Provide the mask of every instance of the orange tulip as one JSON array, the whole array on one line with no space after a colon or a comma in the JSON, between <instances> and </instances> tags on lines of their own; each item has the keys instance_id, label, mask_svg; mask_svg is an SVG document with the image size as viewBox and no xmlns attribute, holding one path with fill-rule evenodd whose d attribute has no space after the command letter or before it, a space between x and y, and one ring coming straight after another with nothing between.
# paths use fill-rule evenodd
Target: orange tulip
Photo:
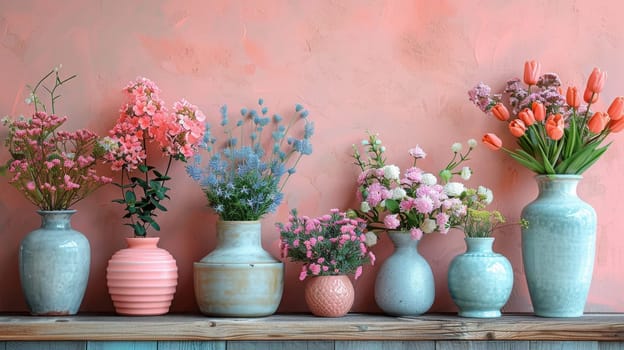
<instances>
[{"instance_id":1,"label":"orange tulip","mask_svg":"<svg viewBox=\"0 0 624 350\"><path fill-rule=\"evenodd\" d=\"M611 120L608 124L608 126L607 126L610 132L614 132L616 133L621 131L624 130L624 118L621 118L617 120Z\"/></svg>"},{"instance_id":2,"label":"orange tulip","mask_svg":"<svg viewBox=\"0 0 624 350\"><path fill-rule=\"evenodd\" d=\"M510 122L508 126L510 133L514 136L518 138L524 135L527 129L523 120L519 119L514 119L514 120Z\"/></svg>"},{"instance_id":3,"label":"orange tulip","mask_svg":"<svg viewBox=\"0 0 624 350\"><path fill-rule=\"evenodd\" d=\"M566 101L569 106L573 108L578 108L580 105L580 94L578 91L577 87L573 86L569 86L567 90L566 95Z\"/></svg>"},{"instance_id":4,"label":"orange tulip","mask_svg":"<svg viewBox=\"0 0 624 350\"><path fill-rule=\"evenodd\" d=\"M598 100L599 94L597 93L595 93L588 89L586 89L584 93L583 98L586 103L594 103Z\"/></svg>"},{"instance_id":5,"label":"orange tulip","mask_svg":"<svg viewBox=\"0 0 624 350\"><path fill-rule=\"evenodd\" d=\"M540 122L544 120L546 115L546 110L544 106L541 102L535 101L532 104L532 110L535 120L536 121Z\"/></svg>"},{"instance_id":6,"label":"orange tulip","mask_svg":"<svg viewBox=\"0 0 624 350\"><path fill-rule=\"evenodd\" d=\"M555 141L556 141L562 138L564 134L564 124L563 115L559 114L552 115L547 118L545 127L548 137Z\"/></svg>"},{"instance_id":7,"label":"orange tulip","mask_svg":"<svg viewBox=\"0 0 624 350\"><path fill-rule=\"evenodd\" d=\"M624 97L620 96L617 96L613 101L608 109L607 113L608 113L610 119L613 120L618 120L622 118L624 111Z\"/></svg>"},{"instance_id":8,"label":"orange tulip","mask_svg":"<svg viewBox=\"0 0 624 350\"><path fill-rule=\"evenodd\" d=\"M528 85L535 85L538 81L540 73L541 66L540 63L534 60L530 60L532 61L526 61L524 67L524 82Z\"/></svg>"},{"instance_id":9,"label":"orange tulip","mask_svg":"<svg viewBox=\"0 0 624 350\"><path fill-rule=\"evenodd\" d=\"M502 146L502 142L499 137L492 133L486 133L482 138L482 142L489 148L494 151L499 150Z\"/></svg>"},{"instance_id":10,"label":"orange tulip","mask_svg":"<svg viewBox=\"0 0 624 350\"><path fill-rule=\"evenodd\" d=\"M602 72L599 68L594 68L588 79L587 86L587 90L589 90L595 93L599 93L602 91L606 78L606 72Z\"/></svg>"},{"instance_id":11,"label":"orange tulip","mask_svg":"<svg viewBox=\"0 0 624 350\"><path fill-rule=\"evenodd\" d=\"M536 119L532 110L531 110L527 108L524 109L518 113L518 117L523 123L526 127L530 126L534 123Z\"/></svg>"},{"instance_id":12,"label":"orange tulip","mask_svg":"<svg viewBox=\"0 0 624 350\"><path fill-rule=\"evenodd\" d=\"M499 120L501 121L505 121L509 119L510 115L508 110L503 104L499 102L491 109L492 114Z\"/></svg>"},{"instance_id":13,"label":"orange tulip","mask_svg":"<svg viewBox=\"0 0 624 350\"><path fill-rule=\"evenodd\" d=\"M607 125L609 121L608 117L605 113L601 112L596 112L589 120L587 124L589 131L596 134L602 132Z\"/></svg>"}]
</instances>

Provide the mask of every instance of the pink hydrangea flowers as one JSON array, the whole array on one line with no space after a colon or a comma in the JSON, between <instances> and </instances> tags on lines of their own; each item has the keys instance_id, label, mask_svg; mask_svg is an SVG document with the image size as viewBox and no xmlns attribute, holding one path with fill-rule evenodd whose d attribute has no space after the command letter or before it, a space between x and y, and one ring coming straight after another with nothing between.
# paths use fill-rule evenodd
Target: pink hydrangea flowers
<instances>
[{"instance_id":1,"label":"pink hydrangea flowers","mask_svg":"<svg viewBox=\"0 0 624 350\"><path fill-rule=\"evenodd\" d=\"M353 219L337 209L332 209L331 213L315 218L304 216L299 217L294 209L287 224L278 223L277 226L280 232L280 245L283 258L289 257L293 261L300 261L304 263L298 279L303 280L309 276L342 275L355 274L355 280L361 276L364 264L369 263L374 264L375 256L369 249L369 245L375 244L376 240L371 240L365 232L366 222L357 218Z\"/></svg>"},{"instance_id":2,"label":"pink hydrangea flowers","mask_svg":"<svg viewBox=\"0 0 624 350\"><path fill-rule=\"evenodd\" d=\"M154 218L157 210L167 210L160 202L168 197L165 182L171 179L168 175L172 160L184 161L193 156L204 135L204 114L194 105L183 99L173 104L173 110L169 112L160 96L160 89L148 78L138 78L123 89L128 101L120 108L120 115L109 136L104 139L101 144L106 151L105 159L111 163L111 168L117 171L122 170L119 185L123 197L114 201L124 205L127 213L124 217L131 219L128 225L132 227L135 236L145 236L148 228L161 230ZM164 171L159 171L153 166L148 164L149 144L155 144L169 161ZM140 172L142 176L129 176L135 169Z\"/></svg>"},{"instance_id":3,"label":"pink hydrangea flowers","mask_svg":"<svg viewBox=\"0 0 624 350\"><path fill-rule=\"evenodd\" d=\"M152 81L146 78L137 78L137 80L131 83L123 90L129 101L120 108L120 115L108 138L104 141L104 145L107 150L106 159L112 163L113 170L120 170L124 168L128 170L135 170L139 164L146 162L147 156L146 143L156 142L164 155L176 158L188 158L192 156L198 143L203 138L205 116L196 106L183 99L174 103L172 112L168 111L163 100L159 96L160 90Z\"/></svg>"}]
</instances>

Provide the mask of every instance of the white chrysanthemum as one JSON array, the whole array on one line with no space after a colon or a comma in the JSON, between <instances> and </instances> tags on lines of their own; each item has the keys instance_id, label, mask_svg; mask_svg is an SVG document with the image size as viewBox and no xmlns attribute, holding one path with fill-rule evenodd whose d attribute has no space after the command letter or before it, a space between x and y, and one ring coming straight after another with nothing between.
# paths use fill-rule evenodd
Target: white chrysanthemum
<instances>
[{"instance_id":1,"label":"white chrysanthemum","mask_svg":"<svg viewBox=\"0 0 624 350\"><path fill-rule=\"evenodd\" d=\"M361 204L360 209L362 212L367 213L371 210L369 203L365 201L364 200Z\"/></svg>"},{"instance_id":2,"label":"white chrysanthemum","mask_svg":"<svg viewBox=\"0 0 624 350\"><path fill-rule=\"evenodd\" d=\"M477 145L477 141L474 139L469 139L467 142L468 145L471 149L476 147Z\"/></svg>"},{"instance_id":3,"label":"white chrysanthemum","mask_svg":"<svg viewBox=\"0 0 624 350\"><path fill-rule=\"evenodd\" d=\"M407 194L405 190L403 188L397 187L392 190L392 199L397 200L403 199Z\"/></svg>"},{"instance_id":4,"label":"white chrysanthemum","mask_svg":"<svg viewBox=\"0 0 624 350\"><path fill-rule=\"evenodd\" d=\"M425 185L432 186L436 184L437 183L437 179L436 176L430 173L424 173L423 175L422 173L421 182Z\"/></svg>"},{"instance_id":5,"label":"white chrysanthemum","mask_svg":"<svg viewBox=\"0 0 624 350\"><path fill-rule=\"evenodd\" d=\"M365 235L365 244L369 247L376 245L377 241L377 236L375 233L368 231Z\"/></svg>"},{"instance_id":6,"label":"white chrysanthemum","mask_svg":"<svg viewBox=\"0 0 624 350\"><path fill-rule=\"evenodd\" d=\"M464 184L457 182L448 182L444 187L444 191L446 195L452 197L456 197L460 196L462 192L464 192L465 188Z\"/></svg>"},{"instance_id":7,"label":"white chrysanthemum","mask_svg":"<svg viewBox=\"0 0 624 350\"><path fill-rule=\"evenodd\" d=\"M489 189L483 186L479 186L477 192L478 195L481 196L485 199L484 203L487 205L489 205L493 200L493 192Z\"/></svg>"},{"instance_id":8,"label":"white chrysanthemum","mask_svg":"<svg viewBox=\"0 0 624 350\"><path fill-rule=\"evenodd\" d=\"M431 219L425 219L421 225L420 228L423 232L424 233L429 234L427 233L431 233L436 230L437 225L435 220Z\"/></svg>"},{"instance_id":9,"label":"white chrysanthemum","mask_svg":"<svg viewBox=\"0 0 624 350\"><path fill-rule=\"evenodd\" d=\"M398 166L394 165L387 165L382 168L382 169L384 173L384 177L387 179L392 180L399 180L400 176L400 169Z\"/></svg>"},{"instance_id":10,"label":"white chrysanthemum","mask_svg":"<svg viewBox=\"0 0 624 350\"><path fill-rule=\"evenodd\" d=\"M457 153L461 151L462 149L462 144L458 142L454 143L453 143L451 147L452 152Z\"/></svg>"},{"instance_id":11,"label":"white chrysanthemum","mask_svg":"<svg viewBox=\"0 0 624 350\"><path fill-rule=\"evenodd\" d=\"M472 174L472 172L470 168L466 166L462 168L460 175L463 180L469 180Z\"/></svg>"}]
</instances>

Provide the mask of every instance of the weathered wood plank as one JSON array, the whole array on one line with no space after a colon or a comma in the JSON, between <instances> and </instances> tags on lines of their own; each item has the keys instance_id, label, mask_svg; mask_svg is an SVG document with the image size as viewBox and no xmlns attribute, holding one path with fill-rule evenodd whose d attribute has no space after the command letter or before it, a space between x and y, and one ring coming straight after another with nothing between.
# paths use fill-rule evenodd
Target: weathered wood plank
<instances>
[{"instance_id":1,"label":"weathered wood plank","mask_svg":"<svg viewBox=\"0 0 624 350\"><path fill-rule=\"evenodd\" d=\"M598 345L598 349L601 350L620 350L624 349L624 342L599 342Z\"/></svg>"},{"instance_id":2,"label":"weathered wood plank","mask_svg":"<svg viewBox=\"0 0 624 350\"><path fill-rule=\"evenodd\" d=\"M485 342L463 341L437 341L435 349L438 350L525 350L529 349L530 343L527 341L491 341Z\"/></svg>"},{"instance_id":3,"label":"weathered wood plank","mask_svg":"<svg viewBox=\"0 0 624 350\"><path fill-rule=\"evenodd\" d=\"M406 350L435 350L435 341L335 341L335 350Z\"/></svg>"},{"instance_id":4,"label":"weathered wood plank","mask_svg":"<svg viewBox=\"0 0 624 350\"><path fill-rule=\"evenodd\" d=\"M27 342L6 342L6 350L86 350L86 341L53 341L49 342L43 341L31 341Z\"/></svg>"},{"instance_id":5,"label":"weathered wood plank","mask_svg":"<svg viewBox=\"0 0 624 350\"><path fill-rule=\"evenodd\" d=\"M226 341L158 341L158 350L226 350Z\"/></svg>"},{"instance_id":6,"label":"weathered wood plank","mask_svg":"<svg viewBox=\"0 0 624 350\"><path fill-rule=\"evenodd\" d=\"M334 350L334 341L227 341L227 350Z\"/></svg>"},{"instance_id":7,"label":"weathered wood plank","mask_svg":"<svg viewBox=\"0 0 624 350\"><path fill-rule=\"evenodd\" d=\"M264 318L241 319L229 318L209 318L199 315L171 315L143 318L116 316L82 316L60 317L0 316L0 341L23 340L31 341L42 340L122 340L126 341L155 340L308 340L314 341L331 340L376 340L399 341L426 340L493 340L614 341L624 341L624 314L589 315L570 319L552 319L523 315L506 315L497 319L479 320L446 315L427 315L418 317L400 318L376 315L351 314L337 319L318 318L307 315L276 315Z\"/></svg>"},{"instance_id":8,"label":"weathered wood plank","mask_svg":"<svg viewBox=\"0 0 624 350\"><path fill-rule=\"evenodd\" d=\"M89 341L87 344L87 350L158 350L158 345L156 341Z\"/></svg>"},{"instance_id":9,"label":"weathered wood plank","mask_svg":"<svg viewBox=\"0 0 624 350\"><path fill-rule=\"evenodd\" d=\"M530 344L529 350L598 350L598 342L588 341L573 342L569 341L563 341L559 342L547 341L541 342L531 341Z\"/></svg>"}]
</instances>

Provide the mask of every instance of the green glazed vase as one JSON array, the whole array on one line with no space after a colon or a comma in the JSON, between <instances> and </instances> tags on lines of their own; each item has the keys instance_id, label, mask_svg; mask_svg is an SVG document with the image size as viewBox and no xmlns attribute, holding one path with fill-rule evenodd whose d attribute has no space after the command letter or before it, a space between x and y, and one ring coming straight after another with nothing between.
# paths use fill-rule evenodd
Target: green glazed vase
<instances>
[{"instance_id":1,"label":"green glazed vase","mask_svg":"<svg viewBox=\"0 0 624 350\"><path fill-rule=\"evenodd\" d=\"M536 179L539 190L538 197L523 209L522 218L528 220L528 226L522 228L522 249L523 261L528 287L535 314L544 317L577 317L583 314L591 282L595 256L597 220L595 210L577 196L576 190L578 182L583 178L579 175L537 175Z\"/></svg>"}]
</instances>

